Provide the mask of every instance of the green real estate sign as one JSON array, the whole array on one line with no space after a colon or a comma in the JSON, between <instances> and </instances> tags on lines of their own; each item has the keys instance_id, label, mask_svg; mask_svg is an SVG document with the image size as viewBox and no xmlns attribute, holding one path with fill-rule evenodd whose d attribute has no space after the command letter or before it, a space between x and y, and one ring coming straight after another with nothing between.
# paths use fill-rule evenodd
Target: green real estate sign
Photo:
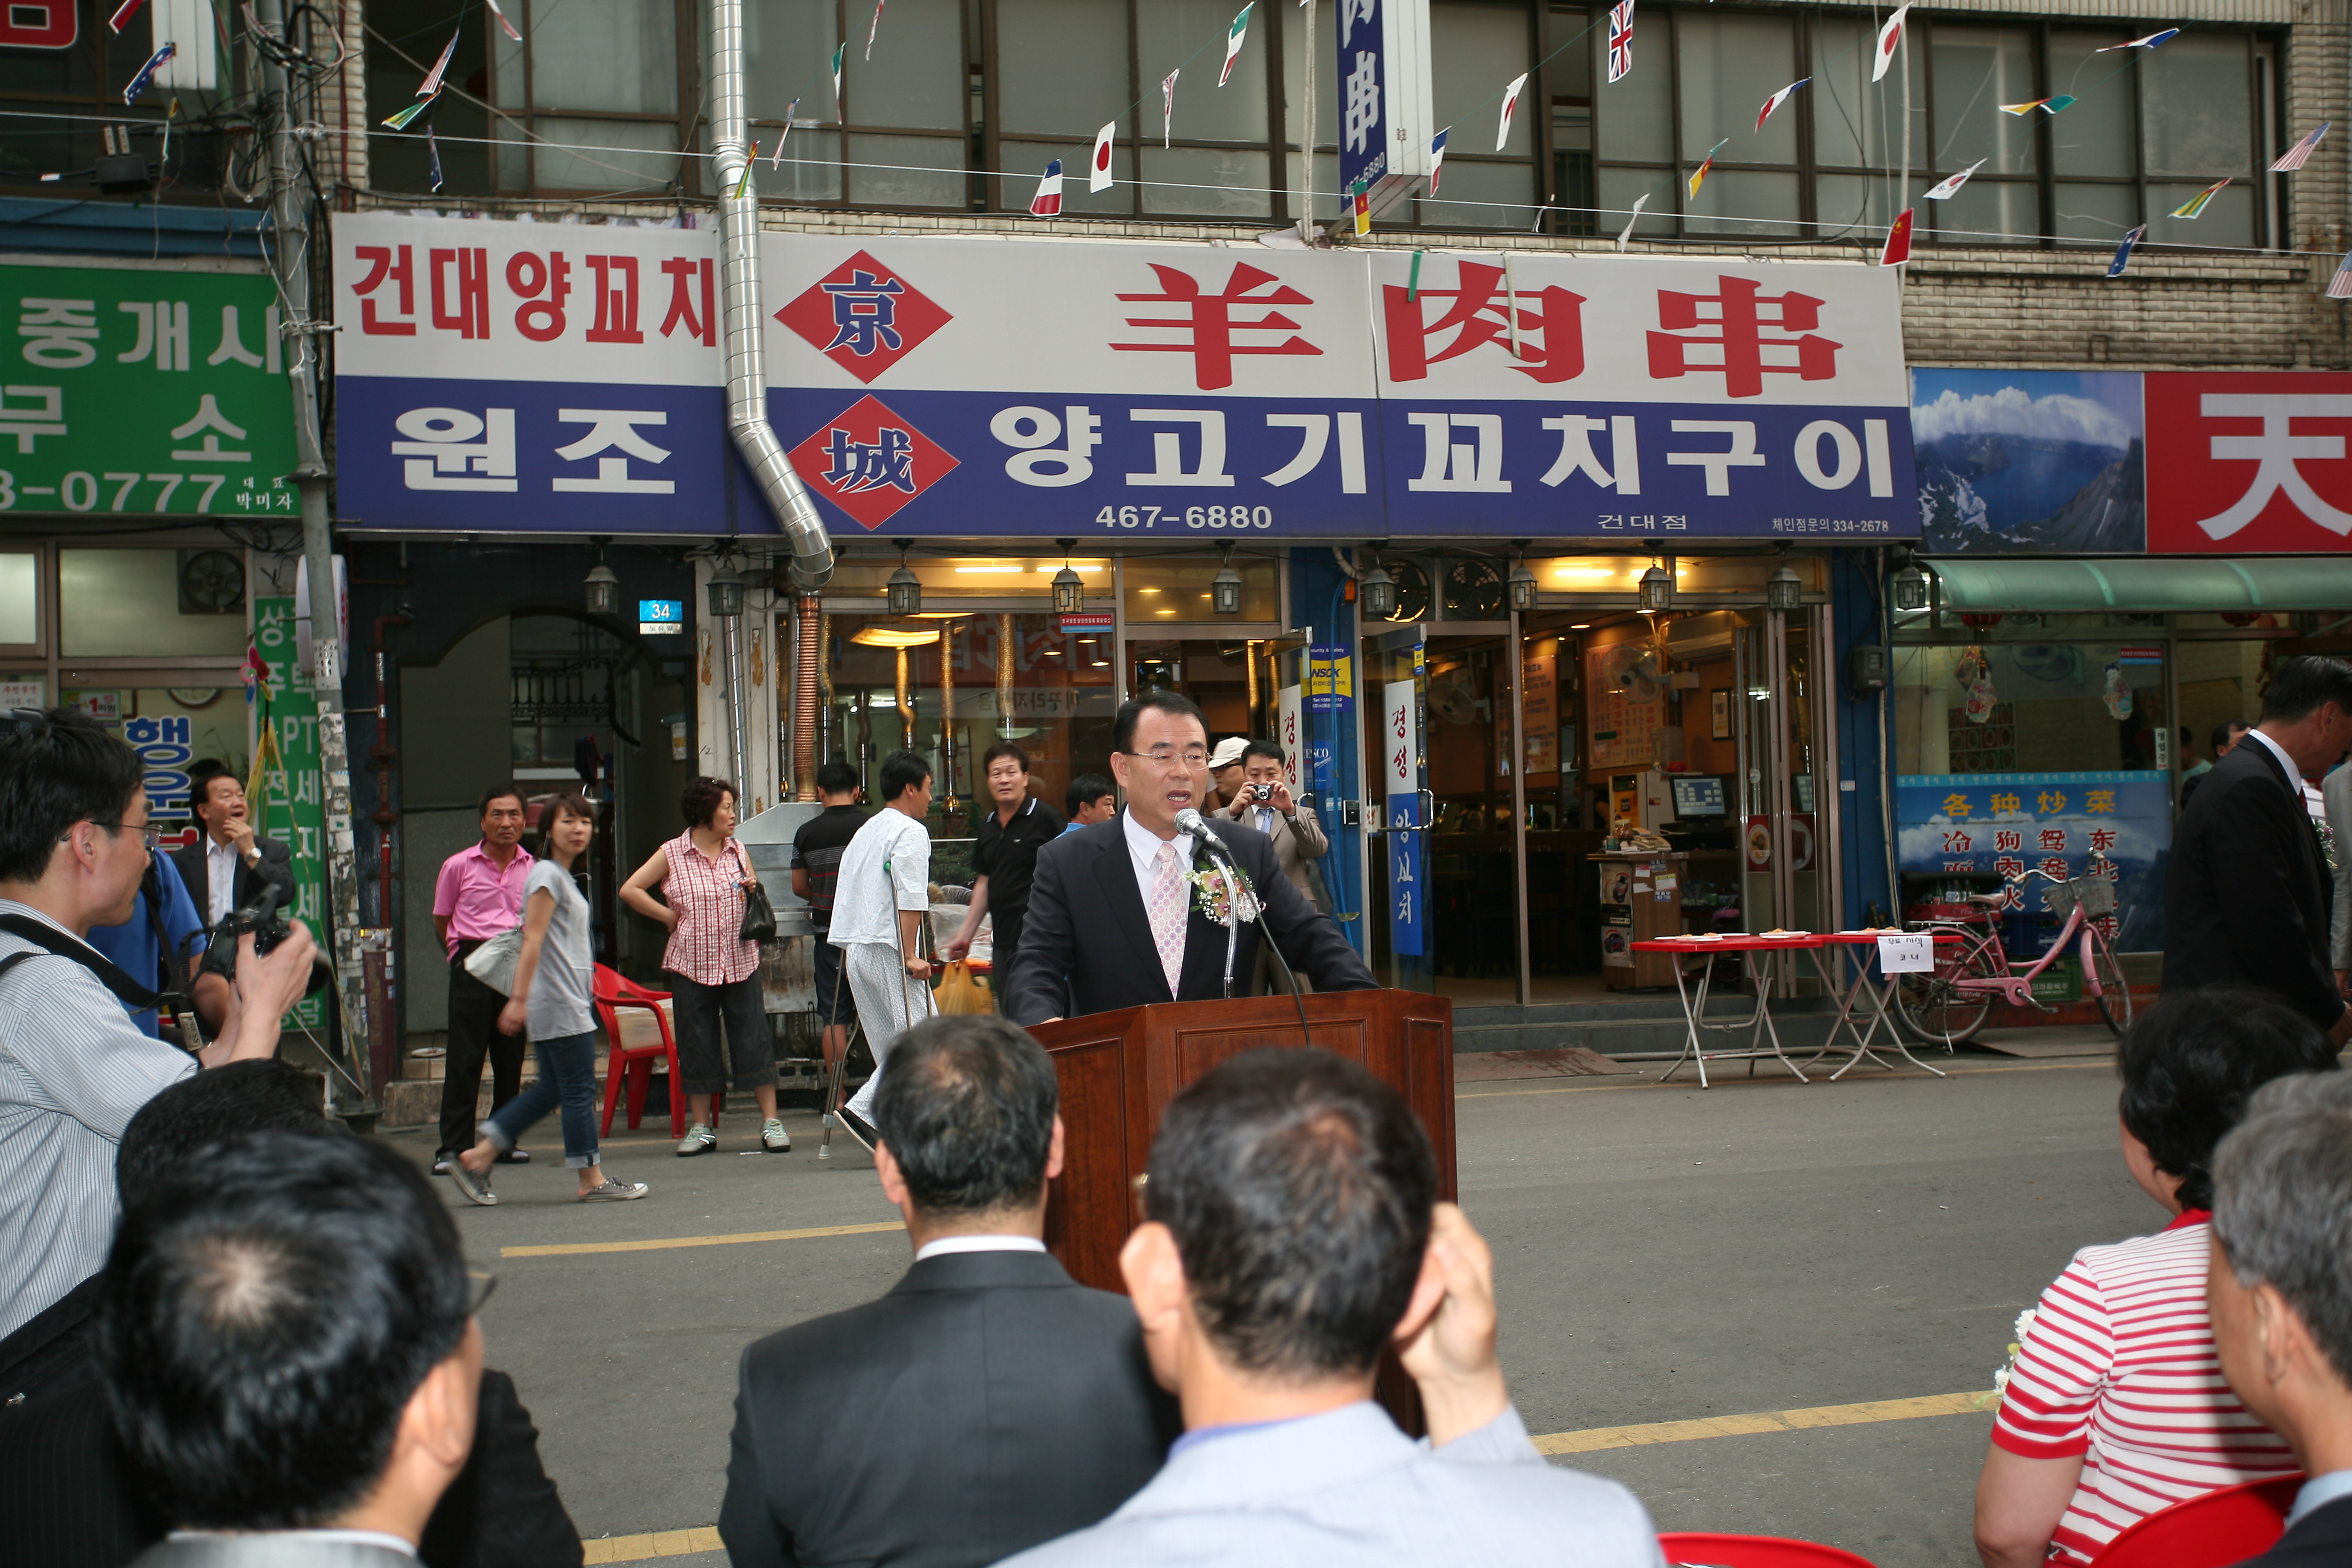
<instances>
[{"instance_id":1,"label":"green real estate sign","mask_svg":"<svg viewBox=\"0 0 2352 1568\"><path fill-rule=\"evenodd\" d=\"M290 849L295 889L290 914L305 922L324 949L329 936L325 915L324 823L321 762L316 698L310 676L299 671L296 649L296 600L291 595L256 598L254 644L268 672L268 694L261 717L268 724L275 752L252 804L257 832L284 841ZM323 1027L326 993L303 998L287 1016L314 1030Z\"/></svg>"},{"instance_id":2,"label":"green real estate sign","mask_svg":"<svg viewBox=\"0 0 2352 1568\"><path fill-rule=\"evenodd\" d=\"M0 511L242 516L299 513L299 494L287 477L297 464L275 283L267 273L200 261L116 267L23 263L0 268Z\"/></svg>"}]
</instances>

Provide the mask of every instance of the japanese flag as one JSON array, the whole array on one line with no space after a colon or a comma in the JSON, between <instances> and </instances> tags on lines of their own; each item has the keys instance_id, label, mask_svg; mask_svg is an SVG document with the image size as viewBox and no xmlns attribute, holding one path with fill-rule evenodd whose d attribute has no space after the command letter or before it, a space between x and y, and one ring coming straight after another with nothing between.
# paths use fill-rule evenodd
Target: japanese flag
<instances>
[{"instance_id":1,"label":"japanese flag","mask_svg":"<svg viewBox=\"0 0 2352 1568\"><path fill-rule=\"evenodd\" d=\"M1109 188L1112 183L1113 149L1117 124L1115 121L1103 126L1097 132L1091 159L1088 188L1090 192L1099 192Z\"/></svg>"},{"instance_id":2,"label":"japanese flag","mask_svg":"<svg viewBox=\"0 0 2352 1568\"><path fill-rule=\"evenodd\" d=\"M1879 262L1880 266L1893 266L1906 263L1910 258L1915 209L1906 208L1897 217L1889 231Z\"/></svg>"},{"instance_id":3,"label":"japanese flag","mask_svg":"<svg viewBox=\"0 0 2352 1568\"><path fill-rule=\"evenodd\" d=\"M1229 26L1224 57L1218 85L1222 87L1226 84L1235 60L1244 43L1249 17L1254 7L1255 0L1250 0L1234 17Z\"/></svg>"},{"instance_id":4,"label":"japanese flag","mask_svg":"<svg viewBox=\"0 0 2352 1568\"><path fill-rule=\"evenodd\" d=\"M1529 74L1523 72L1506 87L1500 111L1495 152L1504 152L1510 132L1517 106Z\"/></svg>"},{"instance_id":5,"label":"japanese flag","mask_svg":"<svg viewBox=\"0 0 2352 1568\"><path fill-rule=\"evenodd\" d=\"M1979 160L1967 168L1941 182L1923 194L1925 199L1944 200L1955 195L1986 160Z\"/></svg>"},{"instance_id":6,"label":"japanese flag","mask_svg":"<svg viewBox=\"0 0 2352 1568\"><path fill-rule=\"evenodd\" d=\"M1903 39L1905 21L1911 5L1907 2L1899 7L1882 27L1878 35L1872 79L1875 83L1885 75Z\"/></svg>"},{"instance_id":7,"label":"japanese flag","mask_svg":"<svg viewBox=\"0 0 2352 1568\"><path fill-rule=\"evenodd\" d=\"M1048 217L1059 216L1062 205L1063 166L1059 158L1048 163L1028 209L1032 216Z\"/></svg>"}]
</instances>

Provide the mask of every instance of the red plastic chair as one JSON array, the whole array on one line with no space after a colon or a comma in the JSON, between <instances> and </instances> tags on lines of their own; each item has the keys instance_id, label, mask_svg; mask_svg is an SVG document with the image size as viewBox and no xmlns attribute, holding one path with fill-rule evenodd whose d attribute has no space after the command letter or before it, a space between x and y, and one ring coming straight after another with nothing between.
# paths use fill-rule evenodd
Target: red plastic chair
<instances>
[{"instance_id":1,"label":"red plastic chair","mask_svg":"<svg viewBox=\"0 0 2352 1568\"><path fill-rule=\"evenodd\" d=\"M1706 1568L1875 1568L1869 1560L1849 1552L1825 1544L1783 1538L1706 1532L1663 1532L1658 1538L1666 1564L1703 1565Z\"/></svg>"},{"instance_id":2,"label":"red plastic chair","mask_svg":"<svg viewBox=\"0 0 2352 1568\"><path fill-rule=\"evenodd\" d=\"M625 1079L627 1084L627 1129L638 1129L656 1058L665 1058L669 1074L672 1138L683 1138L686 1131L686 1102L670 1016L662 1004L669 1002L671 994L639 986L606 965L594 965L594 1005L606 1034L610 1047L601 1136L609 1136ZM659 1035L659 1044L625 1045L621 1011L641 1009L649 1016Z\"/></svg>"},{"instance_id":3,"label":"red plastic chair","mask_svg":"<svg viewBox=\"0 0 2352 1568\"><path fill-rule=\"evenodd\" d=\"M2305 1478L2298 1474L2228 1487L2170 1506L2143 1518L2118 1534L2094 1560L2093 1568L2224 1568L2267 1552L2284 1534L2284 1521Z\"/></svg>"}]
</instances>

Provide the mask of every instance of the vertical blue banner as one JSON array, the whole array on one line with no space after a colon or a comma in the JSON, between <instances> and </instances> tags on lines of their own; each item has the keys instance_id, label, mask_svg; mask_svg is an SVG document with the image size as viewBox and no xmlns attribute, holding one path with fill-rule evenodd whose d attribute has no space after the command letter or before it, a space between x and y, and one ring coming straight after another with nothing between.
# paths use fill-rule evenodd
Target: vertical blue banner
<instances>
[{"instance_id":1,"label":"vertical blue banner","mask_svg":"<svg viewBox=\"0 0 2352 1568\"><path fill-rule=\"evenodd\" d=\"M1400 956L1421 956L1423 952L1426 913L1423 898L1422 832L1420 795L1416 794L1391 796L1387 804L1391 831L1386 837L1390 848L1390 926L1391 952Z\"/></svg>"}]
</instances>

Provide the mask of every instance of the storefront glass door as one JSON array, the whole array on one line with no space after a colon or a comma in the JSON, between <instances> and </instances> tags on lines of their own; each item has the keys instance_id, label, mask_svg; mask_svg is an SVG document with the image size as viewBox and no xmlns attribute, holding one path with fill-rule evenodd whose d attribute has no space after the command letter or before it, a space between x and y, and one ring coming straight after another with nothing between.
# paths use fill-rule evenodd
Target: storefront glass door
<instances>
[{"instance_id":1,"label":"storefront glass door","mask_svg":"<svg viewBox=\"0 0 2352 1568\"><path fill-rule=\"evenodd\" d=\"M1818 650L1824 645L1817 608L1784 614L1763 610L1742 612L1734 639L1739 691L1735 729L1741 785L1742 926L1750 932L1781 930L1818 931L1840 925L1830 850L1835 841L1836 764L1827 747L1832 697Z\"/></svg>"}]
</instances>

